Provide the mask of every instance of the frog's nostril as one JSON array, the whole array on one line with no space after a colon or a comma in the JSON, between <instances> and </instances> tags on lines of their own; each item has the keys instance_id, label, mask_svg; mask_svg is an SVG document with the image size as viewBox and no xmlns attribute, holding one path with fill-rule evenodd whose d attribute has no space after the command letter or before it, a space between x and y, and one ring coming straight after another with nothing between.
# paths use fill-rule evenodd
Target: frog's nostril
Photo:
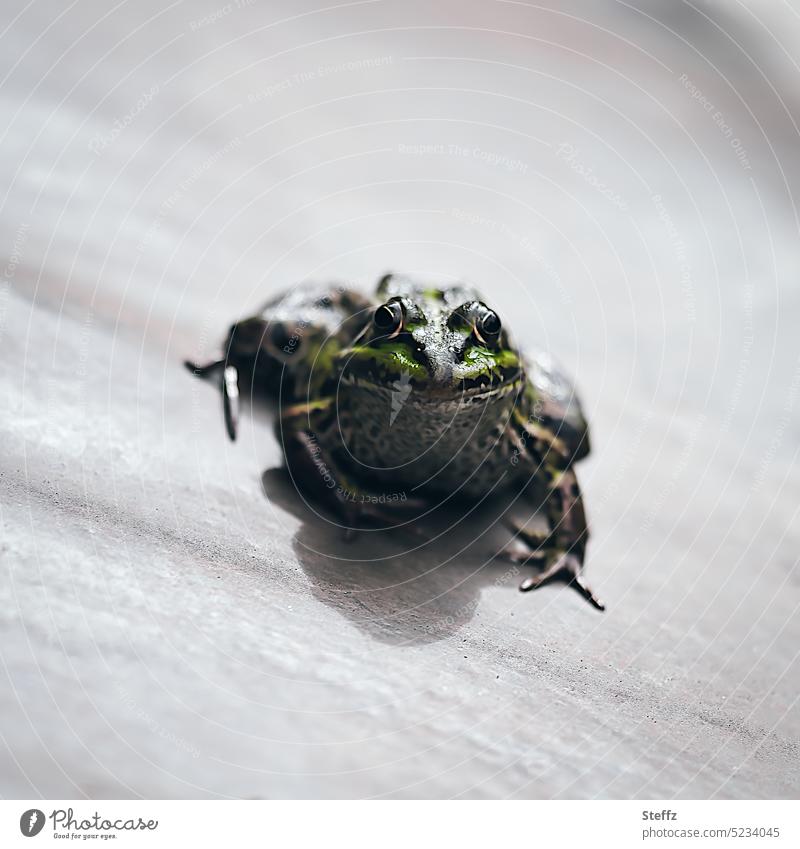
<instances>
[{"instance_id":1,"label":"frog's nostril","mask_svg":"<svg viewBox=\"0 0 800 849\"><path fill-rule=\"evenodd\" d=\"M426 343L423 337L413 334L411 335L412 345L412 349L416 359L417 359L422 363L426 365L428 364L428 357L426 351Z\"/></svg>"}]
</instances>

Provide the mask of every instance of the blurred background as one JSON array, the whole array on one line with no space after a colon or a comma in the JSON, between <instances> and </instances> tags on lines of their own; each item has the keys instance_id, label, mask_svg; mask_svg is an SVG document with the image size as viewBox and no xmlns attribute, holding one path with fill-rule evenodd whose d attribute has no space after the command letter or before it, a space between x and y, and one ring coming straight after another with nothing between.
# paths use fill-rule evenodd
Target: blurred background
<instances>
[{"instance_id":1,"label":"blurred background","mask_svg":"<svg viewBox=\"0 0 800 849\"><path fill-rule=\"evenodd\" d=\"M198 2L7 2L0 19L2 278L0 282L2 377L0 683L0 793L7 797L794 797L800 792L798 699L800 308L797 193L800 186L800 11L794 2L456 2L213 0ZM239 443L227 444L215 387L190 379L180 361L213 357L229 324L301 279L348 281L368 292L387 269L470 279L523 343L552 351L574 375L593 427L593 452L581 475L593 532L586 573L609 607L601 616L561 585L524 596L487 552L505 539L470 518L427 546L396 533L364 535L349 547L305 510L282 477L280 452L265 412L246 410Z\"/></svg>"}]
</instances>

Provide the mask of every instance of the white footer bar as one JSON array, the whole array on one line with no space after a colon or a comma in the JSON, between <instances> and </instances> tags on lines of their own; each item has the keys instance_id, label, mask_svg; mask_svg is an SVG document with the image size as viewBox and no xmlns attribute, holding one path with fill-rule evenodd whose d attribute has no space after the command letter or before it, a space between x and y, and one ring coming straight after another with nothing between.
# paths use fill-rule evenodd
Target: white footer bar
<instances>
[{"instance_id":1,"label":"white footer bar","mask_svg":"<svg viewBox=\"0 0 800 849\"><path fill-rule=\"evenodd\" d=\"M515 849L519 847L653 847L737 847L741 849L800 846L800 803L791 801L359 801L55 801L0 801L0 847L79 844L136 847L330 847L396 849L438 847Z\"/></svg>"}]
</instances>

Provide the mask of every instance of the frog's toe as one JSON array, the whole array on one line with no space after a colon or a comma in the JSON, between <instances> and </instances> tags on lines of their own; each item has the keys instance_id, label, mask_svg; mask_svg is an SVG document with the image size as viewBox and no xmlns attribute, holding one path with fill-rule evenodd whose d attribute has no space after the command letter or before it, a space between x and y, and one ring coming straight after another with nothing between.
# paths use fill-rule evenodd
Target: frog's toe
<instances>
[{"instance_id":1,"label":"frog's toe","mask_svg":"<svg viewBox=\"0 0 800 849\"><path fill-rule=\"evenodd\" d=\"M495 558L520 565L526 565L530 564L539 565L543 565L546 558L544 552L525 549L512 546L509 546L502 549Z\"/></svg>"},{"instance_id":2,"label":"frog's toe","mask_svg":"<svg viewBox=\"0 0 800 849\"><path fill-rule=\"evenodd\" d=\"M224 366L225 360L216 360L203 365L201 365L189 360L185 360L183 364L185 368L198 377L205 377L217 371Z\"/></svg>"},{"instance_id":3,"label":"frog's toe","mask_svg":"<svg viewBox=\"0 0 800 849\"><path fill-rule=\"evenodd\" d=\"M541 528L530 528L527 523L518 521L512 518L505 518L502 523L528 546L532 549L538 549L547 543L551 535L549 531Z\"/></svg>"},{"instance_id":4,"label":"frog's toe","mask_svg":"<svg viewBox=\"0 0 800 849\"><path fill-rule=\"evenodd\" d=\"M605 603L596 596L590 587L586 584L581 575L575 575L570 582L570 584L594 607L600 611L606 611Z\"/></svg>"},{"instance_id":5,"label":"frog's toe","mask_svg":"<svg viewBox=\"0 0 800 849\"><path fill-rule=\"evenodd\" d=\"M546 583L558 578L564 580L581 594L592 606L601 611L605 610L605 605L594 593L584 580L582 576L582 564L580 560L575 554L561 552L552 556L551 562L543 571L536 575L526 578L520 585L520 591L525 592L537 589ZM533 558L529 558L528 563Z\"/></svg>"},{"instance_id":6,"label":"frog's toe","mask_svg":"<svg viewBox=\"0 0 800 849\"><path fill-rule=\"evenodd\" d=\"M227 433L231 441L235 441L237 436L239 415L239 404L238 371L234 366L229 365L224 368L222 380L224 417Z\"/></svg>"}]
</instances>

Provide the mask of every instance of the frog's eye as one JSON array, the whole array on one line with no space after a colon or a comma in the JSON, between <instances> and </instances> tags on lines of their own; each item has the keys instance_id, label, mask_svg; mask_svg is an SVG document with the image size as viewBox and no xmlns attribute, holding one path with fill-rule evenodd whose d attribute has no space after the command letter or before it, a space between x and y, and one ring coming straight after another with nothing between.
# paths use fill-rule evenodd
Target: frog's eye
<instances>
[{"instance_id":1,"label":"frog's eye","mask_svg":"<svg viewBox=\"0 0 800 849\"><path fill-rule=\"evenodd\" d=\"M278 351L286 353L294 353L299 346L300 341L298 336L291 332L283 322L277 322L272 326L271 333L271 342Z\"/></svg>"},{"instance_id":2,"label":"frog's eye","mask_svg":"<svg viewBox=\"0 0 800 849\"><path fill-rule=\"evenodd\" d=\"M502 326L499 316L493 311L485 307L479 314L475 323L474 332L479 341L485 344L494 344L499 337Z\"/></svg>"},{"instance_id":3,"label":"frog's eye","mask_svg":"<svg viewBox=\"0 0 800 849\"><path fill-rule=\"evenodd\" d=\"M378 307L375 311L373 318L373 322L376 328L380 333L388 335L393 335L399 332L403 324L404 316L402 307L400 303L396 301L391 301Z\"/></svg>"}]
</instances>

